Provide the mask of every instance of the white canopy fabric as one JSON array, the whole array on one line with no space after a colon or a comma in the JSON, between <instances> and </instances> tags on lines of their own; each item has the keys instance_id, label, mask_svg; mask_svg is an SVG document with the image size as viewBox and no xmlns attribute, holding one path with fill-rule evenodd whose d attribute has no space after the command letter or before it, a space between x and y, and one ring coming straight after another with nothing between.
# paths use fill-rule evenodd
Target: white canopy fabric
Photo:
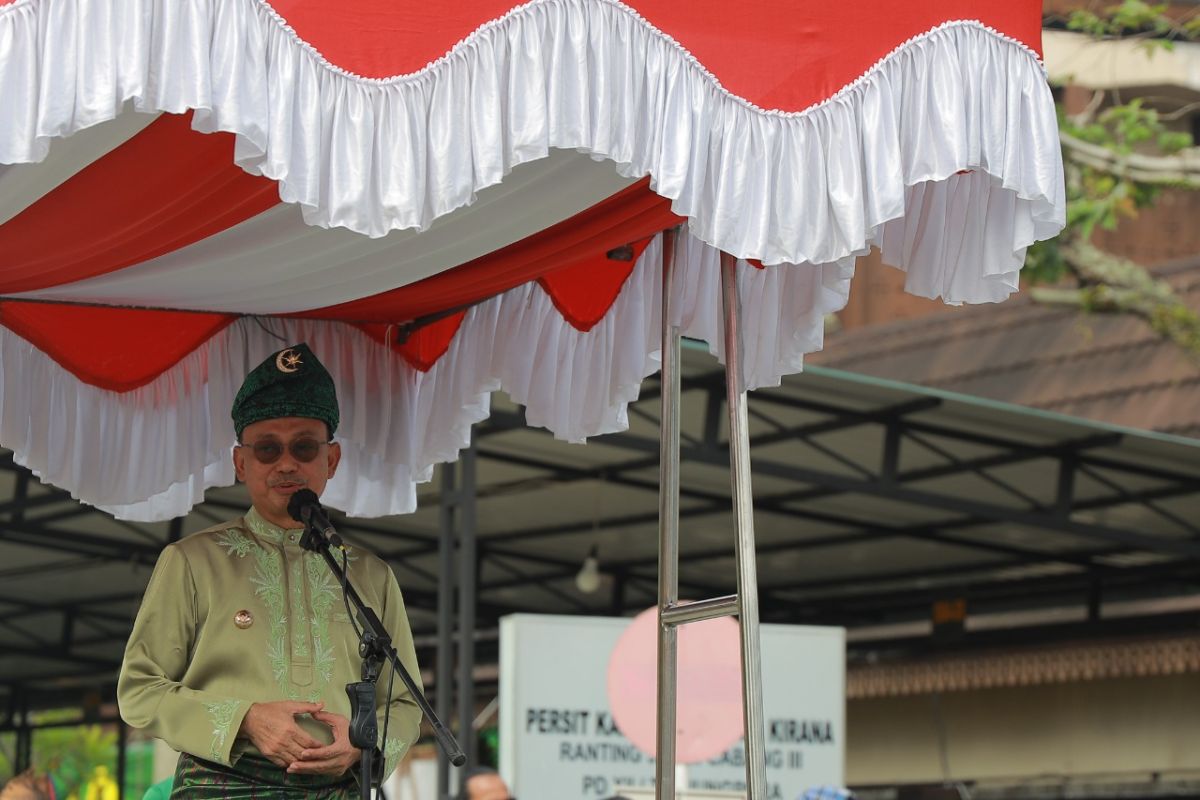
<instances>
[{"instance_id":1,"label":"white canopy fabric","mask_svg":"<svg viewBox=\"0 0 1200 800\"><path fill-rule=\"evenodd\" d=\"M595 223L597 209L633 195L642 177L687 225L677 254L676 304L685 336L720 342L718 252L739 256L748 388L774 385L821 345L822 318L845 305L855 257L878 245L886 261L906 270L908 291L953 303L1001 301L1017 289L1026 248L1063 227L1065 202L1054 106L1035 47L985 22L1003 3L967 3L980 17L894 22L915 33L882 49L866 69L800 108L760 106L780 81L762 74L762 97L738 95L680 39L661 27L673 12L650 1L536 0L484 19L434 61L412 72L375 79L333 62L288 22L285 4L261 0L16 0L0 6L0 161L0 226L0 247L19 254L0 273L0 442L35 473L89 503L130 519L163 519L184 513L211 486L233 482L227 409L246 370L288 342L307 340L339 381L345 460L325 499L355 516L412 511L416 484L469 443L469 425L487 416L489 392L501 387L528 408L527 419L572 442L626 427L625 407L658 364L662 245L658 236L642 251L600 321L585 331L564 309L570 303L546 277L594 252L643 238L635 215L618 225ZM96 175L120 175L115 162L175 167L193 152L163 150L164 117L191 109L193 129L234 133L232 159L244 172L276 181L281 204L247 187L242 217L205 202L234 183L177 187L175 194L222 221L203 227L192 210L134 218L73 239L72 214L106 213L106 188ZM22 301L167 309L236 316L165 361L135 387L110 382L92 360L84 322L43 323ZM470 306L442 356L427 371L412 365L361 325L409 323L405 301L429 296L427 280L462 276L444 310ZM496 255L546 265L501 291L472 296L468 268ZM534 251L538 235L575 226L598 228L555 259ZM807 11L780 7L780 31L797 20ZM152 357L130 352L105 354L114 363ZM310 319L270 318L300 311Z\"/></svg>"}]
</instances>

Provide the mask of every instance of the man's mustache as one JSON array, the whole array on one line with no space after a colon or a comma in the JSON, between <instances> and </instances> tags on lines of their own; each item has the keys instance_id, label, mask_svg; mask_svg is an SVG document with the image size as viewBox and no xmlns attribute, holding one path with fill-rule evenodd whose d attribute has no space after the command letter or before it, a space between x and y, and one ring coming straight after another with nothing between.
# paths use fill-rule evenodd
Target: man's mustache
<instances>
[{"instance_id":1,"label":"man's mustache","mask_svg":"<svg viewBox=\"0 0 1200 800\"><path fill-rule=\"evenodd\" d=\"M307 482L304 478L298 475L281 475L268 480L268 486L272 488L284 484L293 484L301 486L306 486Z\"/></svg>"}]
</instances>

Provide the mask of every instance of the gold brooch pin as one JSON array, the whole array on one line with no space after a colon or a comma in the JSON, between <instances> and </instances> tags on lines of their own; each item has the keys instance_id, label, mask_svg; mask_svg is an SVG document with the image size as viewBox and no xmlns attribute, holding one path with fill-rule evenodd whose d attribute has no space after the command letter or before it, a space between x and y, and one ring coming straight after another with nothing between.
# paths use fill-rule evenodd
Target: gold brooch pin
<instances>
[{"instance_id":1,"label":"gold brooch pin","mask_svg":"<svg viewBox=\"0 0 1200 800\"><path fill-rule=\"evenodd\" d=\"M237 612L234 616L234 624L240 629L248 629L253 623L253 614L248 610L243 609Z\"/></svg>"}]
</instances>

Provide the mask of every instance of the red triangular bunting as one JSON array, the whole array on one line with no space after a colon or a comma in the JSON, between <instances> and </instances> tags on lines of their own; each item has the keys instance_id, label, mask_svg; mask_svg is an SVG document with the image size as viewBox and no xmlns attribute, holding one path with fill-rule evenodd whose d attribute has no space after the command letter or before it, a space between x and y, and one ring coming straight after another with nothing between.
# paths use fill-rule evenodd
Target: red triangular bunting
<instances>
[{"instance_id":1,"label":"red triangular bunting","mask_svg":"<svg viewBox=\"0 0 1200 800\"><path fill-rule=\"evenodd\" d=\"M404 331L403 326L378 324L358 324L360 328L377 341L388 344L406 360L412 367L423 372L427 371L445 354L465 317L465 311L459 311L443 318L424 325L411 332L401 341Z\"/></svg>"},{"instance_id":2,"label":"red triangular bunting","mask_svg":"<svg viewBox=\"0 0 1200 800\"><path fill-rule=\"evenodd\" d=\"M235 320L234 315L11 301L0 302L0 323L27 340L85 383L116 392L130 391L150 382Z\"/></svg>"},{"instance_id":3,"label":"red triangular bunting","mask_svg":"<svg viewBox=\"0 0 1200 800\"><path fill-rule=\"evenodd\" d=\"M624 247L591 257L539 278L538 282L551 298L559 312L576 329L587 332L605 316L623 287L637 262L653 237L647 237Z\"/></svg>"}]
</instances>

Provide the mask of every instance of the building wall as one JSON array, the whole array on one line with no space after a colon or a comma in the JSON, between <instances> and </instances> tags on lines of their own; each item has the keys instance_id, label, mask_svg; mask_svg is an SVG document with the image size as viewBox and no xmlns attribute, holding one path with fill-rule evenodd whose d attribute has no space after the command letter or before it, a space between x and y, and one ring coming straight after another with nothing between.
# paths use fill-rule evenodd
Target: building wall
<instances>
[{"instance_id":1,"label":"building wall","mask_svg":"<svg viewBox=\"0 0 1200 800\"><path fill-rule=\"evenodd\" d=\"M847 779L850 786L1001 779L1006 782L1051 776L1080 777L1121 773L1136 775L1200 770L1200 673L1157 677L1120 679L848 701L847 711Z\"/></svg>"},{"instance_id":2,"label":"building wall","mask_svg":"<svg viewBox=\"0 0 1200 800\"><path fill-rule=\"evenodd\" d=\"M1148 266L1195 256L1200 250L1200 195L1200 191L1176 189L1162 191L1154 206L1140 211L1136 218L1122 220L1115 231L1099 231L1094 238L1095 244L1101 248Z\"/></svg>"}]
</instances>

